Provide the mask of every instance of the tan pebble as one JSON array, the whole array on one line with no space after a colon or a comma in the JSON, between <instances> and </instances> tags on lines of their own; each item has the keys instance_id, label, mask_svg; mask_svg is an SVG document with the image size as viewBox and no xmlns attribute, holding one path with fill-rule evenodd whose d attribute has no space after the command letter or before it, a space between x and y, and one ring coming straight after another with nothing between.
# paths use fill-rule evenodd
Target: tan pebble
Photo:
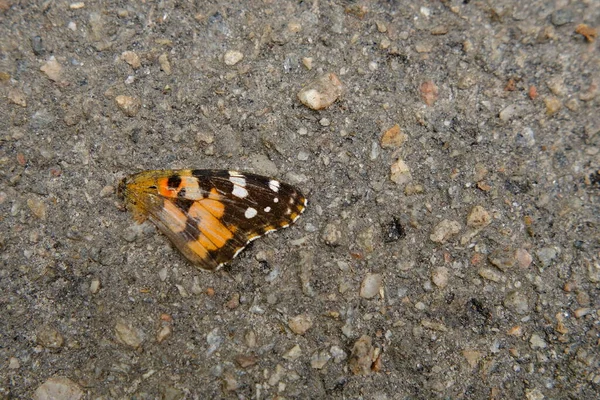
<instances>
[{"instance_id":1,"label":"tan pebble","mask_svg":"<svg viewBox=\"0 0 600 400\"><path fill-rule=\"evenodd\" d=\"M591 308L583 307L584 308L579 308L574 311L574 314L576 318L580 318L590 314L592 313L592 309Z\"/></svg>"},{"instance_id":2,"label":"tan pebble","mask_svg":"<svg viewBox=\"0 0 600 400\"><path fill-rule=\"evenodd\" d=\"M395 183L400 185L405 184L411 181L412 177L410 170L408 166L402 159L399 159L391 165L390 172L390 179Z\"/></svg>"},{"instance_id":3,"label":"tan pebble","mask_svg":"<svg viewBox=\"0 0 600 400\"><path fill-rule=\"evenodd\" d=\"M115 190L114 186L108 185L102 188L99 194L101 198L104 198L109 196L113 194Z\"/></svg>"},{"instance_id":4,"label":"tan pebble","mask_svg":"<svg viewBox=\"0 0 600 400\"><path fill-rule=\"evenodd\" d=\"M421 84L420 88L421 96L425 103L429 106L433 105L439 96L439 90L433 81L426 81Z\"/></svg>"},{"instance_id":5,"label":"tan pebble","mask_svg":"<svg viewBox=\"0 0 600 400\"><path fill-rule=\"evenodd\" d=\"M165 52L158 57L158 61L161 69L167 75L171 75L172 71L171 68L171 64L169 60L168 56Z\"/></svg>"},{"instance_id":6,"label":"tan pebble","mask_svg":"<svg viewBox=\"0 0 600 400\"><path fill-rule=\"evenodd\" d=\"M475 350L465 349L462 353L471 368L475 368L482 357L484 355L480 352Z\"/></svg>"},{"instance_id":7,"label":"tan pebble","mask_svg":"<svg viewBox=\"0 0 600 400\"><path fill-rule=\"evenodd\" d=\"M446 35L448 32L448 27L444 25L439 25L431 30L431 34L434 35Z\"/></svg>"},{"instance_id":8,"label":"tan pebble","mask_svg":"<svg viewBox=\"0 0 600 400\"><path fill-rule=\"evenodd\" d=\"M302 26L299 22L295 21L292 21L288 23L287 28L289 32L293 33L297 33L301 31L302 30Z\"/></svg>"},{"instance_id":9,"label":"tan pebble","mask_svg":"<svg viewBox=\"0 0 600 400\"><path fill-rule=\"evenodd\" d=\"M399 125L395 124L382 135L381 140L381 148L392 149L401 147L407 138L407 135L402 132Z\"/></svg>"},{"instance_id":10,"label":"tan pebble","mask_svg":"<svg viewBox=\"0 0 600 400\"><path fill-rule=\"evenodd\" d=\"M75 10L81 9L85 7L85 3L83 2L73 2L75 3L71 3L69 6L70 9Z\"/></svg>"},{"instance_id":11,"label":"tan pebble","mask_svg":"<svg viewBox=\"0 0 600 400\"><path fill-rule=\"evenodd\" d=\"M45 382L36 389L32 396L33 400L48 400L52 399L71 400L79 400L84 397L84 393L80 387L76 383L65 377L59 376L53 376L45 381Z\"/></svg>"},{"instance_id":12,"label":"tan pebble","mask_svg":"<svg viewBox=\"0 0 600 400\"><path fill-rule=\"evenodd\" d=\"M132 117L137 115L141 108L141 101L138 99L130 96L120 95L115 98L115 100L118 106L122 111L124 111L127 116Z\"/></svg>"},{"instance_id":13,"label":"tan pebble","mask_svg":"<svg viewBox=\"0 0 600 400\"><path fill-rule=\"evenodd\" d=\"M60 65L53 55L48 60L40 69L49 79L56 82L60 80L62 69L61 65Z\"/></svg>"},{"instance_id":14,"label":"tan pebble","mask_svg":"<svg viewBox=\"0 0 600 400\"><path fill-rule=\"evenodd\" d=\"M430 236L430 240L437 243L444 243L448 240L454 235L460 232L461 226L458 222L450 220L445 219L440 222L434 227Z\"/></svg>"},{"instance_id":15,"label":"tan pebble","mask_svg":"<svg viewBox=\"0 0 600 400\"><path fill-rule=\"evenodd\" d=\"M349 368L354 375L366 375L372 373L371 367L373 363L374 348L372 345L372 339L368 336L364 335L354 343L349 360Z\"/></svg>"},{"instance_id":16,"label":"tan pebble","mask_svg":"<svg viewBox=\"0 0 600 400\"><path fill-rule=\"evenodd\" d=\"M90 284L90 291L92 294L96 294L99 292L101 284L99 279L97 278L93 278Z\"/></svg>"},{"instance_id":17,"label":"tan pebble","mask_svg":"<svg viewBox=\"0 0 600 400\"><path fill-rule=\"evenodd\" d=\"M18 88L14 88L14 87L9 89L8 94L8 100L12 103L18 105L22 107L26 107L27 106L26 97L25 93L20 89Z\"/></svg>"},{"instance_id":18,"label":"tan pebble","mask_svg":"<svg viewBox=\"0 0 600 400\"><path fill-rule=\"evenodd\" d=\"M421 321L421 325L425 328L441 332L446 332L449 330L448 329L444 324L437 322L424 319L424 320Z\"/></svg>"},{"instance_id":19,"label":"tan pebble","mask_svg":"<svg viewBox=\"0 0 600 400\"><path fill-rule=\"evenodd\" d=\"M479 275L483 278L497 283L502 281L502 275L499 273L493 270L486 268L481 268L478 272Z\"/></svg>"},{"instance_id":20,"label":"tan pebble","mask_svg":"<svg viewBox=\"0 0 600 400\"><path fill-rule=\"evenodd\" d=\"M235 359L236 362L240 367L245 369L254 365L258 362L258 358L256 356L252 355L237 355Z\"/></svg>"},{"instance_id":21,"label":"tan pebble","mask_svg":"<svg viewBox=\"0 0 600 400\"><path fill-rule=\"evenodd\" d=\"M579 94L579 99L582 101L587 102L592 100L595 98L598 91L598 86L596 82L592 82L586 91Z\"/></svg>"},{"instance_id":22,"label":"tan pebble","mask_svg":"<svg viewBox=\"0 0 600 400\"><path fill-rule=\"evenodd\" d=\"M516 250L515 255L517 262L518 266L522 268L528 268L531 264L533 259L532 258L531 254L526 250L522 248L520 248Z\"/></svg>"},{"instance_id":23,"label":"tan pebble","mask_svg":"<svg viewBox=\"0 0 600 400\"><path fill-rule=\"evenodd\" d=\"M297 96L300 101L306 106L314 110L321 110L327 108L337 100L341 95L343 91L343 85L336 75L332 73L328 73L317 78L305 85L299 92Z\"/></svg>"},{"instance_id":24,"label":"tan pebble","mask_svg":"<svg viewBox=\"0 0 600 400\"><path fill-rule=\"evenodd\" d=\"M568 333L568 329L564 324L562 321L558 321L556 326L555 329L558 332L562 334L566 334Z\"/></svg>"},{"instance_id":25,"label":"tan pebble","mask_svg":"<svg viewBox=\"0 0 600 400\"><path fill-rule=\"evenodd\" d=\"M240 294L238 293L234 293L230 299L226 304L226 307L233 310L234 309L236 309L240 304Z\"/></svg>"},{"instance_id":26,"label":"tan pebble","mask_svg":"<svg viewBox=\"0 0 600 400\"><path fill-rule=\"evenodd\" d=\"M578 286L576 282L574 281L568 281L564 284L563 289L563 290L567 292L571 292L577 289Z\"/></svg>"},{"instance_id":27,"label":"tan pebble","mask_svg":"<svg viewBox=\"0 0 600 400\"><path fill-rule=\"evenodd\" d=\"M565 104L565 107L571 111L578 111L579 109L580 104L578 100L574 98L571 98L567 100Z\"/></svg>"},{"instance_id":28,"label":"tan pebble","mask_svg":"<svg viewBox=\"0 0 600 400\"><path fill-rule=\"evenodd\" d=\"M415 45L415 50L419 53L428 53L432 51L433 49L433 43L424 41L422 42L420 42Z\"/></svg>"},{"instance_id":29,"label":"tan pebble","mask_svg":"<svg viewBox=\"0 0 600 400\"><path fill-rule=\"evenodd\" d=\"M558 98L551 96L544 98L544 102L546 107L546 114L550 116L555 114L561 109L562 105L562 104Z\"/></svg>"},{"instance_id":30,"label":"tan pebble","mask_svg":"<svg viewBox=\"0 0 600 400\"><path fill-rule=\"evenodd\" d=\"M64 341L63 337L60 332L51 326L44 326L37 332L36 339L37 343L48 349L60 349L63 345Z\"/></svg>"},{"instance_id":31,"label":"tan pebble","mask_svg":"<svg viewBox=\"0 0 600 400\"><path fill-rule=\"evenodd\" d=\"M41 200L36 198L29 198L27 201L27 205L34 216L40 219L41 220L46 220L46 217L47 211L45 203Z\"/></svg>"},{"instance_id":32,"label":"tan pebble","mask_svg":"<svg viewBox=\"0 0 600 400\"><path fill-rule=\"evenodd\" d=\"M360 291L360 295L362 298L371 299L379 294L382 286L383 280L382 275L378 274L368 273L363 280L361 284Z\"/></svg>"},{"instance_id":33,"label":"tan pebble","mask_svg":"<svg viewBox=\"0 0 600 400\"><path fill-rule=\"evenodd\" d=\"M517 325L510 328L507 332L508 335L515 336L521 336L523 335L523 331L522 327Z\"/></svg>"},{"instance_id":34,"label":"tan pebble","mask_svg":"<svg viewBox=\"0 0 600 400\"><path fill-rule=\"evenodd\" d=\"M449 272L448 268L442 267L438 267L433 270L431 279L434 284L441 289L445 288L448 284Z\"/></svg>"},{"instance_id":35,"label":"tan pebble","mask_svg":"<svg viewBox=\"0 0 600 400\"><path fill-rule=\"evenodd\" d=\"M235 50L228 50L224 55L224 63L229 66L233 66L240 62L244 57L243 53L239 51Z\"/></svg>"},{"instance_id":36,"label":"tan pebble","mask_svg":"<svg viewBox=\"0 0 600 400\"><path fill-rule=\"evenodd\" d=\"M161 343L169 337L172 333L172 328L171 324L166 323L161 327L157 333L156 337L157 343Z\"/></svg>"},{"instance_id":37,"label":"tan pebble","mask_svg":"<svg viewBox=\"0 0 600 400\"><path fill-rule=\"evenodd\" d=\"M422 185L418 184L407 184L404 191L405 195L410 196L412 195L424 193L424 188Z\"/></svg>"},{"instance_id":38,"label":"tan pebble","mask_svg":"<svg viewBox=\"0 0 600 400\"><path fill-rule=\"evenodd\" d=\"M237 390L241 387L240 384L235 377L232 372L225 372L223 375L223 381L222 388L224 392L233 392Z\"/></svg>"},{"instance_id":39,"label":"tan pebble","mask_svg":"<svg viewBox=\"0 0 600 400\"><path fill-rule=\"evenodd\" d=\"M487 211L483 207L478 205L473 208L467 217L467 226L478 229L488 226L491 222L491 217Z\"/></svg>"},{"instance_id":40,"label":"tan pebble","mask_svg":"<svg viewBox=\"0 0 600 400\"><path fill-rule=\"evenodd\" d=\"M137 69L141 67L141 61L139 56L135 52L131 51L126 51L121 54L121 59L125 61L128 64L134 69Z\"/></svg>"},{"instance_id":41,"label":"tan pebble","mask_svg":"<svg viewBox=\"0 0 600 400\"><path fill-rule=\"evenodd\" d=\"M302 335L306 333L313 325L312 318L309 314L301 314L297 316L289 319L288 324L290 328L295 334Z\"/></svg>"},{"instance_id":42,"label":"tan pebble","mask_svg":"<svg viewBox=\"0 0 600 400\"><path fill-rule=\"evenodd\" d=\"M137 348L143 343L144 339L144 333L139 329L135 327L131 324L123 320L119 320L116 324L114 328L116 338L120 343L124 344L133 348Z\"/></svg>"},{"instance_id":43,"label":"tan pebble","mask_svg":"<svg viewBox=\"0 0 600 400\"><path fill-rule=\"evenodd\" d=\"M10 369L19 369L20 367L20 362L18 358L14 357L10 357L8 367Z\"/></svg>"},{"instance_id":44,"label":"tan pebble","mask_svg":"<svg viewBox=\"0 0 600 400\"><path fill-rule=\"evenodd\" d=\"M587 25L588 24L581 24L577 25L575 32L584 36L587 41L591 43L592 42L597 38L598 34L597 30Z\"/></svg>"},{"instance_id":45,"label":"tan pebble","mask_svg":"<svg viewBox=\"0 0 600 400\"><path fill-rule=\"evenodd\" d=\"M385 23L381 21L376 21L377 30L381 33L383 33L387 32L387 27Z\"/></svg>"},{"instance_id":46,"label":"tan pebble","mask_svg":"<svg viewBox=\"0 0 600 400\"><path fill-rule=\"evenodd\" d=\"M311 70L313 67L313 58L311 57L304 57L302 60L303 65L304 65L307 70Z\"/></svg>"},{"instance_id":47,"label":"tan pebble","mask_svg":"<svg viewBox=\"0 0 600 400\"><path fill-rule=\"evenodd\" d=\"M297 344L294 346L289 350L281 356L285 359L292 361L297 359L301 356L302 352L300 346Z\"/></svg>"}]
</instances>

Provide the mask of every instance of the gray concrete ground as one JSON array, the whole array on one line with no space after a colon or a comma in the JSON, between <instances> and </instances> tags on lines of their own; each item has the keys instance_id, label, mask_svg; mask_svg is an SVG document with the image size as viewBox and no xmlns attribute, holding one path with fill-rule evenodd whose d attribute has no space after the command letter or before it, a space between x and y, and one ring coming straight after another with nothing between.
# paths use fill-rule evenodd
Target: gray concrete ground
<instances>
[{"instance_id":1,"label":"gray concrete ground","mask_svg":"<svg viewBox=\"0 0 600 400\"><path fill-rule=\"evenodd\" d=\"M0 398L179 399L231 398L432 399L597 399L599 386L600 178L599 46L600 4L597 0L515 1L201 1L0 1ZM310 206L295 226L256 241L227 267L213 274L196 270L149 222L138 226L120 206L114 189L122 177L142 169L219 168L263 173L293 184L307 194ZM298 101L297 93L314 78L334 73L344 86L340 99L321 111L312 110Z\"/></svg>"}]
</instances>

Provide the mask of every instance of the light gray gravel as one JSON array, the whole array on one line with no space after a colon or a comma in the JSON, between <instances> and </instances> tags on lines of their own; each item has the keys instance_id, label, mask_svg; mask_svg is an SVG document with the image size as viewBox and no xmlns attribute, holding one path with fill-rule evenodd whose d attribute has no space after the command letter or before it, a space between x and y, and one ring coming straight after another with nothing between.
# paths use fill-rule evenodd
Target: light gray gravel
<instances>
[{"instance_id":1,"label":"light gray gravel","mask_svg":"<svg viewBox=\"0 0 600 400\"><path fill-rule=\"evenodd\" d=\"M443 399L593 399L600 389L600 296L600 95L599 1L339 1L85 2L0 0L0 398L82 398L193 399L214 398ZM207 274L192 267L151 224L136 226L114 195L119 179L142 169L221 168L268 174L298 186L309 198L309 206L295 226L260 239L222 271ZM331 73L339 80L321 102L308 109L296 96L308 83Z\"/></svg>"}]
</instances>

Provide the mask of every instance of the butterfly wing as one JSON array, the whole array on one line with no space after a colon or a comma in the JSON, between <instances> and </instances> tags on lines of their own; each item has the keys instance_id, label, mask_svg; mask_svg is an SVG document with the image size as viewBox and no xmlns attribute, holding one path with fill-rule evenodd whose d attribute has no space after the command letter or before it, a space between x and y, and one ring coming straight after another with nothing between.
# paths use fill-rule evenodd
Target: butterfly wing
<instances>
[{"instance_id":1,"label":"butterfly wing","mask_svg":"<svg viewBox=\"0 0 600 400\"><path fill-rule=\"evenodd\" d=\"M137 220L148 218L164 233L187 258L202 269L213 270L230 261L251 241L265 234L288 226L294 222L304 210L307 202L305 197L291 185L263 176L223 170L168 170L164 171L147 171L131 176L123 185L125 198L129 208L133 210Z\"/></svg>"}]
</instances>

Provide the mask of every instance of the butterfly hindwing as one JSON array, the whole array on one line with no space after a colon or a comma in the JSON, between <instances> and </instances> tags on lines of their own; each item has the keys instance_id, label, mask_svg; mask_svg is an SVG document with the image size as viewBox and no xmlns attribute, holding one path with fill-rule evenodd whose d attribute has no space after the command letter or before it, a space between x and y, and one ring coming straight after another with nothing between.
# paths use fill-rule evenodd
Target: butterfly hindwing
<instances>
[{"instance_id":1,"label":"butterfly hindwing","mask_svg":"<svg viewBox=\"0 0 600 400\"><path fill-rule=\"evenodd\" d=\"M230 261L251 241L265 234L288 226L298 218L306 206L306 198L291 185L263 176L224 170L157 170L141 172L125 179L119 187L126 202L138 221L148 218L169 238L188 259L203 269L213 270Z\"/></svg>"}]
</instances>

